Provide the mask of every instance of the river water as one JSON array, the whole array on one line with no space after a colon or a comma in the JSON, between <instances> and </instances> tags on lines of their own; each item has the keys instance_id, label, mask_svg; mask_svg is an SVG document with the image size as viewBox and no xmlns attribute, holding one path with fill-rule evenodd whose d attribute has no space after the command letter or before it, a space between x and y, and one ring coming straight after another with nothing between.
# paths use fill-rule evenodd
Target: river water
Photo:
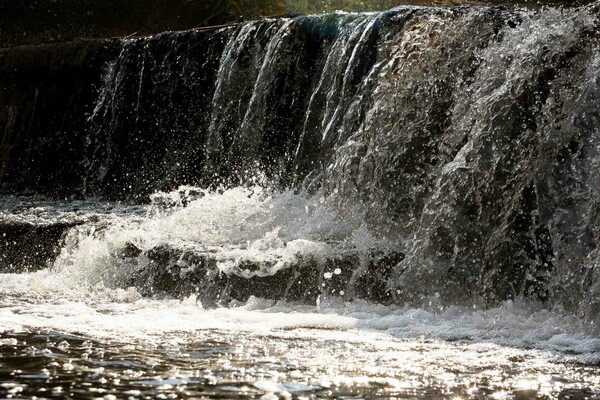
<instances>
[{"instance_id":1,"label":"river water","mask_svg":"<svg viewBox=\"0 0 600 400\"><path fill-rule=\"evenodd\" d=\"M544 310L532 310L525 305L508 303L494 309L476 310L452 307L436 312L419 309L386 307L366 302L345 302L339 298L324 299L319 306L304 306L253 299L240 306L207 310L193 296L182 301L141 299L133 290L101 293L98 297L66 298L57 293L40 292L38 288L54 278L42 273L24 276L2 275L0 355L1 393L3 398L220 398L248 399L253 398L349 398L354 399L397 398L595 398L600 396L600 375L597 365L600 355L600 340L574 319Z\"/></svg>"},{"instance_id":2,"label":"river water","mask_svg":"<svg viewBox=\"0 0 600 400\"><path fill-rule=\"evenodd\" d=\"M435 295L420 307L387 305L336 295L323 295L312 304L251 296L245 301L230 299L218 306L204 307L197 293L141 295L142 289L121 282L135 268L117 257L120 242L133 241L141 248L151 248L164 241L181 240L186 224L194 227L193 233L213 237L213 248L226 270L233 251L236 257L281 257L291 236L305 240L303 249L319 248L317 237L327 231L327 201L320 197L304 197L288 193L264 195L257 186L250 193L247 188L208 194L185 205L164 206L165 198L176 199L181 191L154 196L161 199L148 206L125 206L114 203L80 202L62 203L4 198L5 221L80 222L70 234L55 263L46 270L0 274L0 393L3 398L219 398L223 399L328 398L364 399L403 398L594 398L600 396L600 342L595 325L559 311L526 301L506 302L491 308L444 305ZM361 224L347 229L348 242L367 240ZM277 221L281 243L273 243L271 221ZM237 224L226 225L231 218L244 220L247 229L241 232ZM245 242L241 256L228 245ZM305 214L294 214L293 204Z\"/></svg>"},{"instance_id":3,"label":"river water","mask_svg":"<svg viewBox=\"0 0 600 400\"><path fill-rule=\"evenodd\" d=\"M600 23L598 3L574 8L464 7L444 8L399 7L382 13L343 13L245 22L214 31L197 30L82 44L46 49L65 63L48 58L52 68L36 82L18 71L5 80L17 95L1 118L4 133L0 194L0 398L131 398L312 399L438 398L509 399L600 398L600 79Z\"/></svg>"},{"instance_id":4,"label":"river water","mask_svg":"<svg viewBox=\"0 0 600 400\"><path fill-rule=\"evenodd\" d=\"M35 292L23 296L23 289L49 277L39 276L2 276L19 294L8 295L4 283L1 314L1 393L4 398L36 397L42 398L350 398L594 398L600 395L600 374L597 366L600 341L571 318L517 304L507 304L491 310L471 310L452 308L436 313L418 309L384 307L365 302L347 303L340 299L327 299L318 306L310 307L253 299L238 307L206 310L192 297L182 301L139 299L132 290L109 293L114 299L65 299L61 295Z\"/></svg>"}]
</instances>

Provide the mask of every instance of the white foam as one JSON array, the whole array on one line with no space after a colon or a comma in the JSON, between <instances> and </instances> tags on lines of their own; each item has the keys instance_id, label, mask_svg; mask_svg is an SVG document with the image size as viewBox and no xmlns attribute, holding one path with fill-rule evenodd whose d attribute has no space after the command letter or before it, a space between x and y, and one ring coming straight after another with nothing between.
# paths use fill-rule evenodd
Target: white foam
<instances>
[{"instance_id":1,"label":"white foam","mask_svg":"<svg viewBox=\"0 0 600 400\"><path fill-rule=\"evenodd\" d=\"M135 271L149 262L142 255L140 259L119 257L119 253L130 244L145 252L161 246L210 254L217 262L218 267L225 273L235 273L242 276L271 275L291 264L300 256L322 260L328 257L335 258L351 250L366 251L373 246L384 247L387 239L375 238L362 223L362 214L357 210L348 210L342 215L332 207L336 194L328 198L321 193L310 195L289 191L274 193L257 186L246 188L239 187L218 192L210 192L202 189L185 186L171 193L159 193L152 196L152 205L148 208L146 217L115 216L108 224L83 225L72 230L60 255L55 263L55 268L63 278L89 287L100 284L110 287L118 287ZM244 261L250 261L261 265L260 270L246 271L239 267Z\"/></svg>"},{"instance_id":2,"label":"white foam","mask_svg":"<svg viewBox=\"0 0 600 400\"><path fill-rule=\"evenodd\" d=\"M152 341L171 333L215 330L260 333L285 332L301 335L310 330L332 332L341 337L378 335L390 338L428 338L475 343L487 343L518 348L535 348L564 358L571 357L581 362L600 363L600 341L596 327L562 313L523 303L509 303L487 310L456 307L430 307L426 309L385 306L362 301L346 302L341 298L320 299L317 306L296 305L251 298L245 304L234 304L229 308L206 310L193 296L184 301L143 299L135 289L123 287L123 281L145 260L121 258L117 255L129 242L144 251L163 245L212 251L223 271L249 275L272 274L299 255L320 258L334 257L348 250L364 253L390 244L369 230L358 210L346 210L347 216L336 213L330 203L336 200L319 193L311 196L290 192L274 193L256 186L215 192L189 187L180 188L176 192L155 195L146 215L121 213L111 214L106 223L86 224L73 229L53 269L26 274L0 274L0 331L23 331L31 329L46 329L120 340ZM260 271L240 271L240 261L246 259L269 261Z\"/></svg>"},{"instance_id":3,"label":"white foam","mask_svg":"<svg viewBox=\"0 0 600 400\"><path fill-rule=\"evenodd\" d=\"M176 338L185 338L186 334L206 331L241 332L298 336L326 335L343 340L379 340L383 337L415 340L425 338L476 344L490 344L519 349L534 349L549 352L549 356L586 363L600 363L600 340L596 327L571 316L522 303L508 302L491 309L479 309L452 307L437 311L414 308L385 306L364 301L347 302L339 298L322 299L318 306L299 305L254 298L243 304L230 308L204 309L194 296L183 301L173 300L155 300L140 298L134 289L122 290L97 289L78 298L71 292L71 298L47 287L43 291L38 282L49 276L37 274L0 275L0 293L4 299L0 309L0 331L24 331L37 329L76 333L87 336L123 341L159 342L165 334L176 334Z\"/></svg>"}]
</instances>

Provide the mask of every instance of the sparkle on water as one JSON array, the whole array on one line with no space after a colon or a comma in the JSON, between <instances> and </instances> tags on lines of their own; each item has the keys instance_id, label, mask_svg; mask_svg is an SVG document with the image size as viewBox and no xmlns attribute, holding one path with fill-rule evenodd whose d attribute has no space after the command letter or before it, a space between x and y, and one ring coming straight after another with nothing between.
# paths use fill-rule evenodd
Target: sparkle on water
<instances>
[{"instance_id":1,"label":"sparkle on water","mask_svg":"<svg viewBox=\"0 0 600 400\"><path fill-rule=\"evenodd\" d=\"M524 180L539 163L529 153L546 155L546 147L562 154L558 143L570 143L558 170L541 160L550 175L540 174L550 188L535 194L559 196L544 205L562 211L552 219L567 232L563 254L572 254L568 239L593 222L590 215L597 211L597 25L593 10L515 11L512 16L487 8L465 7L454 10L402 8L384 14L341 14L243 23L238 29L220 31L224 41L206 133L197 132L198 121L180 122L187 134L206 135L206 171L241 168L232 175L246 177L256 160L288 152L281 146L263 150L271 131L263 129L282 79L302 65L307 50L296 51L297 33L308 27L328 47L306 100L286 93L286 101L307 103L300 129L293 133L300 144L295 153L294 171L317 163L327 169L299 174L309 188L312 181L322 184L323 191L310 196L290 190L273 194L257 185L214 192L185 186L171 193L155 193L150 206L133 206L85 201L63 203L0 196L0 223L40 226L65 223L72 226L53 265L42 271L0 275L0 398L168 399L168 398L600 398L600 340L597 326L555 307L519 301L502 303L492 308L450 306L439 288L446 264L429 263L427 270L417 268L422 253L436 248L414 246L412 269L396 278L395 287L409 288L413 306L386 306L356 299L340 290L339 296L319 298L316 305L272 301L251 297L219 308L204 307L198 299L202 293L179 299L141 296L140 287L129 287L128 276L144 267L144 253L163 246L211 253L221 273L269 276L305 255L323 260L345 254L367 255L370 250L395 249L399 254L417 242L421 246L434 241L434 230L450 223L449 232L462 230L464 208L452 204L483 193L479 185L499 179L497 193L518 199L516 188L529 188ZM135 112L146 103L157 105L136 116L133 138L181 133L165 115L176 112L174 91L205 75L189 51L200 42L173 49L175 53L152 53L166 36L122 40L119 58L109 63L90 120L87 149L94 157L76 165L90 168L82 190L105 184L112 164L127 161L113 146L129 125L131 98L125 94L135 93ZM409 224L412 228L384 235L387 227L376 227L352 200L359 184L361 198L395 209L392 203L403 202L393 220L382 214L382 223ZM557 286L572 283L574 264L557 265ZM165 168L166 164L147 153L144 167ZM413 224L423 212L405 203L425 204L426 225ZM188 155L178 141L166 159ZM127 247L143 255L122 258L118 252ZM248 272L240 267L247 259L261 266ZM142 120L156 121L156 132L147 132ZM287 119L292 110L278 111L275 120ZM363 73L366 51L374 64ZM333 279L340 269L324 272L323 279ZM157 98L142 99L146 85ZM346 288L350 292L358 281L351 278ZM521 137L513 131L523 121ZM194 106L184 113L196 118ZM223 139L238 133L230 145ZM498 210L486 204L488 215Z\"/></svg>"},{"instance_id":2,"label":"sparkle on water","mask_svg":"<svg viewBox=\"0 0 600 400\"><path fill-rule=\"evenodd\" d=\"M316 305L310 306L250 298L245 304L233 304L230 308L204 309L194 296L182 300L141 298L135 289L111 289L98 285L79 298L74 293L60 290L60 277L47 270L35 273L2 275L0 286L0 396L7 398L29 397L48 398L222 398L235 399L258 398L363 398L592 398L600 396L600 377L596 366L600 358L600 342L591 327L576 319L529 305L510 303L486 310L431 306L427 309L389 307L362 301L347 302L340 298L323 299Z\"/></svg>"},{"instance_id":3,"label":"sparkle on water","mask_svg":"<svg viewBox=\"0 0 600 400\"><path fill-rule=\"evenodd\" d=\"M380 305L360 300L348 301L340 297L320 298L315 306L252 298L243 304L232 302L229 307L205 309L194 294L185 300L141 297L136 288L119 286L119 265L107 249L129 240L144 248L197 237L229 255L235 242L248 256L286 250L285 242L304 240L304 251L312 251L335 230L339 246L375 245L372 237L360 223L360 215L341 226L323 196L263 193L259 189L232 189L219 194L205 193L184 206L181 199L201 190L185 187L175 192L154 195L152 205L129 207L88 202L60 205L42 202L23 203L18 199L5 198L3 220L43 223L80 221L55 264L51 269L21 274L0 274L0 396L6 398L200 398L299 398L556 398L592 398L600 396L600 341L594 326L576 318L532 304L508 302L490 310L443 305L435 296L419 308ZM243 221L248 229L242 231L236 221ZM335 270L323 278L330 279Z\"/></svg>"}]
</instances>

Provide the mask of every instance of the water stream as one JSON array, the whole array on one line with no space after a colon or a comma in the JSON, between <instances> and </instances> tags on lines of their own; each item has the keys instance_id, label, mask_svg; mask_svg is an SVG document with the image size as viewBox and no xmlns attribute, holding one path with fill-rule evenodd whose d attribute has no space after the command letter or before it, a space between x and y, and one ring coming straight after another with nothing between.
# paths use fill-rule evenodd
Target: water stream
<instances>
[{"instance_id":1,"label":"water stream","mask_svg":"<svg viewBox=\"0 0 600 400\"><path fill-rule=\"evenodd\" d=\"M343 13L252 21L214 31L170 32L150 37L110 40L93 52L82 71L93 84L82 86L63 120L74 121L70 131L52 130L24 145L15 142L2 164L0 211L0 398L245 398L348 399L405 398L600 398L600 259L597 254L600 237L600 61L598 6L594 4L573 9L530 9L472 6L449 8L403 7L380 13ZM54 129L37 91L34 109L28 129Z\"/></svg>"}]
</instances>

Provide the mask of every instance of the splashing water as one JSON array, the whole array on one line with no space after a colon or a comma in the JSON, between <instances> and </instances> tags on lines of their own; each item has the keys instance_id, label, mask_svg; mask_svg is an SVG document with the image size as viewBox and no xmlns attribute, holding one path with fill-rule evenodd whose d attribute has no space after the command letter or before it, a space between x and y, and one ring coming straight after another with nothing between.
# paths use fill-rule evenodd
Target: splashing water
<instances>
[{"instance_id":1,"label":"splashing water","mask_svg":"<svg viewBox=\"0 0 600 400\"><path fill-rule=\"evenodd\" d=\"M39 197L2 196L0 214L0 397L129 398L594 398L600 396L598 217L599 61L597 4L579 8L534 10L468 6L449 9L405 7L382 13L325 15L252 21L214 32L191 31L112 41L93 55L103 62L93 93L74 125L73 140L30 147L2 170L7 186L78 200L52 201ZM66 155L54 164L46 162L53 153Z\"/></svg>"},{"instance_id":2,"label":"splashing water","mask_svg":"<svg viewBox=\"0 0 600 400\"><path fill-rule=\"evenodd\" d=\"M390 242L369 231L359 210L340 217L331 206L332 199L322 196L270 191L258 186L215 191L186 186L172 192L154 194L150 205L98 215L92 220L71 228L61 252L51 269L29 273L1 275L0 286L0 352L23 366L8 374L0 391L5 394L38 395L47 391L58 397L69 395L83 397L120 395L249 398L323 398L358 395L364 398L403 397L557 396L593 394L599 383L594 365L600 361L600 341L594 328L573 317L523 302L509 302L492 309L476 309L445 305L434 296L424 308L386 306L362 300L346 301L343 296L323 296L313 305L251 297L244 301L230 299L227 307L205 308L196 293L183 298L143 297L137 287L127 287L128 278L147 263L150 250L167 244L183 253L190 250L214 254L219 271L231 274L272 275L294 263L298 257L337 258L346 252L367 255L374 247L390 246ZM75 218L71 211L45 211L46 218ZM14 212L22 219L35 217L44 206ZM270 267L249 272L240 267L251 262ZM123 250L136 248L135 257L122 257ZM14 364L4 361L3 371ZM323 279L333 279L335 270ZM348 285L356 285L351 275Z\"/></svg>"}]
</instances>

